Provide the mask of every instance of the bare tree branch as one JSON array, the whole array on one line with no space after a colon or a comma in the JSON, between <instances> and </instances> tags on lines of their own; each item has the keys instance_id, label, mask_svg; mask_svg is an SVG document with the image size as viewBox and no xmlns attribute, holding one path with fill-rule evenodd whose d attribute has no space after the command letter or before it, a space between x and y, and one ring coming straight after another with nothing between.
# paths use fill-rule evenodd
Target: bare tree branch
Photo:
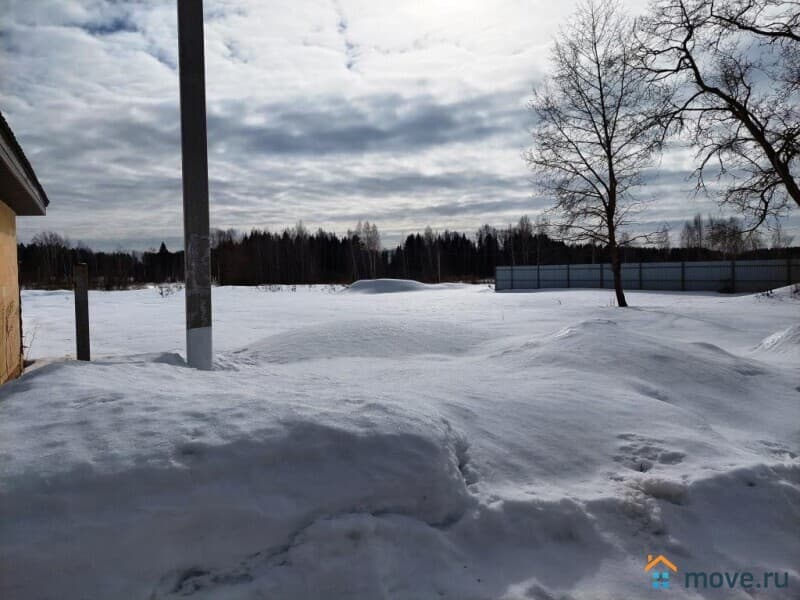
<instances>
[{"instance_id":1,"label":"bare tree branch","mask_svg":"<svg viewBox=\"0 0 800 600\"><path fill-rule=\"evenodd\" d=\"M644 65L654 83L665 83L673 87L673 102L659 118L666 134L685 135L696 146L699 165L695 173L698 189L705 189L705 174L710 168L723 186L720 201L737 209L746 217L748 231L753 231L769 218L784 214L791 203L800 206L800 50L800 2L787 0L654 0L650 15L640 21L640 39L645 48Z\"/></svg>"}]
</instances>

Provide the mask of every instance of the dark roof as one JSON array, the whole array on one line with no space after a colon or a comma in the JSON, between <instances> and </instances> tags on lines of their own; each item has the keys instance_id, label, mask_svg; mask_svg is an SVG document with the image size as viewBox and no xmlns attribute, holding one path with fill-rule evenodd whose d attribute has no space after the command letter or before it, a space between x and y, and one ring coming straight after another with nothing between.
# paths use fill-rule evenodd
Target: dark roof
<instances>
[{"instance_id":1,"label":"dark roof","mask_svg":"<svg viewBox=\"0 0 800 600\"><path fill-rule=\"evenodd\" d=\"M49 205L49 200L34 171L9 125L0 111L0 136L1 140L24 172L25 176L38 193L39 199L45 208Z\"/></svg>"}]
</instances>

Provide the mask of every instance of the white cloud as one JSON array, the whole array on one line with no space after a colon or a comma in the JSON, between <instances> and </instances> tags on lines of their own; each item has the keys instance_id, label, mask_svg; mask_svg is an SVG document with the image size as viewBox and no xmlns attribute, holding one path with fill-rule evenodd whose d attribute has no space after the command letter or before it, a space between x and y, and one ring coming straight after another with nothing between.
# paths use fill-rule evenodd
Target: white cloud
<instances>
[{"instance_id":1,"label":"white cloud","mask_svg":"<svg viewBox=\"0 0 800 600\"><path fill-rule=\"evenodd\" d=\"M248 229L253 226L279 228L303 219L307 224L344 231L360 218L377 221L390 241L428 225L472 231L484 222L503 224L542 209L544 200L531 200L531 177L520 155L529 140L525 98L546 67L550 40L575 4L539 0L303 1L206 0L206 54L212 225ZM22 239L45 227L97 245L143 248L164 239L176 244L181 236L176 3L152 0L125 3L99 0L7 0L0 31L0 106L23 144L52 201L48 217L19 219ZM693 183L679 179L691 162L677 154L665 157L663 175L651 190L661 196L649 219L679 222L696 209L716 210L707 200L689 208L686 199ZM628 2L637 11L646 3Z\"/></svg>"}]
</instances>

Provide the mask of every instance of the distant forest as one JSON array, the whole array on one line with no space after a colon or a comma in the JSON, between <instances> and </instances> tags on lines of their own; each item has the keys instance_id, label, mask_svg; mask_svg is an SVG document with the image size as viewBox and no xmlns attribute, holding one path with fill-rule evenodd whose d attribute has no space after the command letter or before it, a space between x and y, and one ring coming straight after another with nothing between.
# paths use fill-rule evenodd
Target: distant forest
<instances>
[{"instance_id":1,"label":"distant forest","mask_svg":"<svg viewBox=\"0 0 800 600\"><path fill-rule=\"evenodd\" d=\"M319 229L311 234L302 223L278 233L255 229L248 233L217 230L212 232L211 271L213 281L219 285L302 284L349 283L359 279L383 277L413 279L425 282L465 281L474 282L492 279L497 265L573 264L608 262L609 258L603 248L591 244L569 245L552 238L543 224L534 225L526 216L516 224L500 229L485 225L472 235L451 231L435 232L428 228L422 233L409 235L401 245L391 249L381 247L378 226L365 222L342 236ZM88 263L91 287L98 289L122 289L150 283L182 282L184 251L171 251L162 243L160 249L144 252L107 252L95 251L81 244L74 245L57 233L38 233L30 243L18 245L21 284L28 288L63 288L72 286L72 265L82 262ZM686 261L800 256L800 248L792 246L792 238L777 230L767 242L762 235L743 232L736 220L703 219L699 215L685 224L680 237L682 247L671 247L668 231L664 228L650 246L622 245L622 262Z\"/></svg>"}]
</instances>

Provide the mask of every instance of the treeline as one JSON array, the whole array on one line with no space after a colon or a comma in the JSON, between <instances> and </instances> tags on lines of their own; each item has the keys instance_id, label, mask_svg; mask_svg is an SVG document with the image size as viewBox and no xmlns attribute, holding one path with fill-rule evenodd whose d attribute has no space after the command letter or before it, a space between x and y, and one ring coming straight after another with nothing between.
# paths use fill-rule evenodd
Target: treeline
<instances>
[{"instance_id":1,"label":"treeline","mask_svg":"<svg viewBox=\"0 0 800 600\"><path fill-rule=\"evenodd\" d=\"M22 287L50 289L67 288L72 287L72 269L74 264L87 263L89 270L91 287L97 289L124 289L146 283L159 283L183 281L183 252L169 252L163 242L159 251L143 252L127 252L119 251L109 252L95 251L82 244L73 245L68 239L52 232L44 232L35 235L29 244L18 244L19 277Z\"/></svg>"},{"instance_id":2,"label":"treeline","mask_svg":"<svg viewBox=\"0 0 800 600\"><path fill-rule=\"evenodd\" d=\"M255 229L248 233L216 230L212 233L211 270L213 282L220 285L348 283L359 279L383 277L413 279L426 282L461 281L479 281L493 278L496 265L566 264L608 262L610 258L603 247L589 244L566 244L550 237L545 224L535 224L524 216L515 224L501 229L484 224L473 236L454 231L434 232L428 227L424 232L410 235L394 249L382 248L377 226L366 221L342 236L320 229L312 233L301 224L278 233ZM183 251L170 251L163 242L159 249L145 252L97 252L81 244L73 245L65 237L49 232L36 235L30 243L18 245L21 284L29 288L63 288L72 286L72 265L87 262L93 289L120 289L151 283L179 282L183 280ZM671 248L669 231L664 230L653 246L623 245L621 250L623 262L689 261L740 258L774 258L800 254L797 248L790 248L792 239L779 230L773 234L769 243L758 235L746 234L735 220L702 219L699 215L685 225L681 234L682 248Z\"/></svg>"}]
</instances>

